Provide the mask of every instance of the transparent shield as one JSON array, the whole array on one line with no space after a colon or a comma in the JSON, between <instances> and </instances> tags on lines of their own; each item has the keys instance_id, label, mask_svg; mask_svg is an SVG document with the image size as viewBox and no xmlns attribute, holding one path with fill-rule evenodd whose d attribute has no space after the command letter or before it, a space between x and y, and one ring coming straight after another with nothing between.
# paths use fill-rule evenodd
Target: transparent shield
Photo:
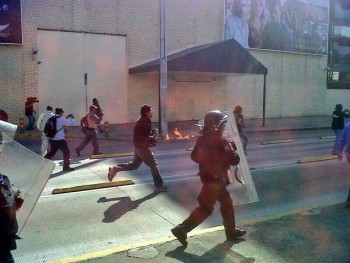
<instances>
[{"instance_id":1,"label":"transparent shield","mask_svg":"<svg viewBox=\"0 0 350 263\"><path fill-rule=\"evenodd\" d=\"M230 166L229 175L230 182L231 184L227 187L232 197L234 205L238 205L245 204L259 201L259 200L255 186L248 164L243 148L234 117L233 113L228 113L228 120L224 132L224 137L229 140L233 141L236 145L238 153L240 157L240 162L238 166Z\"/></svg>"},{"instance_id":2,"label":"transparent shield","mask_svg":"<svg viewBox=\"0 0 350 263\"><path fill-rule=\"evenodd\" d=\"M5 134L7 135L6 137L11 139L13 140L17 129L17 125L12 124L8 122L2 121L0 119L0 141L1 143Z\"/></svg>"},{"instance_id":3,"label":"transparent shield","mask_svg":"<svg viewBox=\"0 0 350 263\"><path fill-rule=\"evenodd\" d=\"M49 177L53 170L55 165L52 161L45 159L28 149L14 141L13 138L12 133L5 130L1 130L4 126L0 126L0 130L2 137L0 145L0 172L5 175L8 176L11 182L14 186L14 191L18 190L21 192L20 196L24 201L22 207L17 212L17 219L19 227L19 233L21 232L37 201L46 184Z\"/></svg>"}]
</instances>

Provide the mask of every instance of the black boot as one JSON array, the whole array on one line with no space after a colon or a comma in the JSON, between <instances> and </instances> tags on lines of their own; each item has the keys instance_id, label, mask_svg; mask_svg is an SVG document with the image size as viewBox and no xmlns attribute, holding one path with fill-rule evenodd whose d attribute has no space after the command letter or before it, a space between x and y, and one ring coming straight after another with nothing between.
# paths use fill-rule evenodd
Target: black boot
<instances>
[{"instance_id":1,"label":"black boot","mask_svg":"<svg viewBox=\"0 0 350 263\"><path fill-rule=\"evenodd\" d=\"M172 234L178 239L178 240L183 246L187 247L188 243L187 240L187 233L182 225L181 224L171 229Z\"/></svg>"},{"instance_id":2,"label":"black boot","mask_svg":"<svg viewBox=\"0 0 350 263\"><path fill-rule=\"evenodd\" d=\"M225 227L225 231L226 237L228 241L233 241L238 238L246 234L246 230L245 229L235 228L229 228L229 229Z\"/></svg>"},{"instance_id":3,"label":"black boot","mask_svg":"<svg viewBox=\"0 0 350 263\"><path fill-rule=\"evenodd\" d=\"M197 218L201 218L198 215L198 211L199 210L195 209L186 220L185 220L179 225L170 230L173 234L183 246L187 247L188 242L187 241L187 233L194 229L197 226L201 223L202 223L204 219L203 218L199 219Z\"/></svg>"}]
</instances>

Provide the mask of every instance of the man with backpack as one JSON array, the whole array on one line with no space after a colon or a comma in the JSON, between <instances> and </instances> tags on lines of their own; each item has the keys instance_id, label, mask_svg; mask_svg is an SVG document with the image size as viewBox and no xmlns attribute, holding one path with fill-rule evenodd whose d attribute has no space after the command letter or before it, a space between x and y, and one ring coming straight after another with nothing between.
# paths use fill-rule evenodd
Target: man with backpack
<instances>
[{"instance_id":1,"label":"man with backpack","mask_svg":"<svg viewBox=\"0 0 350 263\"><path fill-rule=\"evenodd\" d=\"M97 135L97 129L99 124L101 120L101 118L96 115L98 109L95 105L91 105L89 108L89 112L83 117L81 123L82 129L85 135L85 137L83 141L80 146L75 149L76 152L79 157L80 153L88 144L91 140L93 147L93 155L97 155L101 154L99 151L99 145Z\"/></svg>"},{"instance_id":2,"label":"man with backpack","mask_svg":"<svg viewBox=\"0 0 350 263\"><path fill-rule=\"evenodd\" d=\"M47 137L44 132L44 129L45 125L49 118L53 116L53 109L51 106L47 106L47 112L42 113L39 117L36 125L38 129L42 132L42 140L41 151L41 155L44 156L47 152L49 141Z\"/></svg>"},{"instance_id":3,"label":"man with backpack","mask_svg":"<svg viewBox=\"0 0 350 263\"><path fill-rule=\"evenodd\" d=\"M65 117L63 117L64 110L61 108L55 108L55 115L50 118L47 122L44 129L45 133L48 137L50 145L50 151L43 157L51 160L59 148L63 153L63 171L71 171L75 169L70 167L70 152L67 143L65 139L65 133L64 126L71 126L75 125L75 121L74 117L71 113ZM51 127L50 129L47 127Z\"/></svg>"}]
</instances>

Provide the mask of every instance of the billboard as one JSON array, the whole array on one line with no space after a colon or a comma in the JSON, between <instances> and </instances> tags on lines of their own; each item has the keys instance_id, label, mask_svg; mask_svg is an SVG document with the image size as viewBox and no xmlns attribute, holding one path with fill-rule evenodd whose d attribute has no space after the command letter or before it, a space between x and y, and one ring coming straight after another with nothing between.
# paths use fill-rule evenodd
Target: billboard
<instances>
[{"instance_id":1,"label":"billboard","mask_svg":"<svg viewBox=\"0 0 350 263\"><path fill-rule=\"evenodd\" d=\"M245 48L252 48L294 52L317 54L327 54L328 32L329 8L329 0L225 0L224 37L225 40L233 38Z\"/></svg>"},{"instance_id":2,"label":"billboard","mask_svg":"<svg viewBox=\"0 0 350 263\"><path fill-rule=\"evenodd\" d=\"M22 44L22 23L21 4L21 0L0 0L0 44Z\"/></svg>"}]
</instances>

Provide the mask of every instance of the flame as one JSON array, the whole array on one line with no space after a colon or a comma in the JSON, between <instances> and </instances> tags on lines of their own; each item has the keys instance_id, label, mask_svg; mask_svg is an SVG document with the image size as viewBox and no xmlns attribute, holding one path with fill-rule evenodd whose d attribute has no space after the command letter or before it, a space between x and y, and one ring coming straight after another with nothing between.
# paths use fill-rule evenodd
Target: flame
<instances>
[{"instance_id":1,"label":"flame","mask_svg":"<svg viewBox=\"0 0 350 263\"><path fill-rule=\"evenodd\" d=\"M183 136L181 132L176 128L175 128L173 132L171 132L175 135L174 136L170 136L169 134L166 135L165 140L186 140L194 137L192 134L191 136L187 134L188 135Z\"/></svg>"}]
</instances>

